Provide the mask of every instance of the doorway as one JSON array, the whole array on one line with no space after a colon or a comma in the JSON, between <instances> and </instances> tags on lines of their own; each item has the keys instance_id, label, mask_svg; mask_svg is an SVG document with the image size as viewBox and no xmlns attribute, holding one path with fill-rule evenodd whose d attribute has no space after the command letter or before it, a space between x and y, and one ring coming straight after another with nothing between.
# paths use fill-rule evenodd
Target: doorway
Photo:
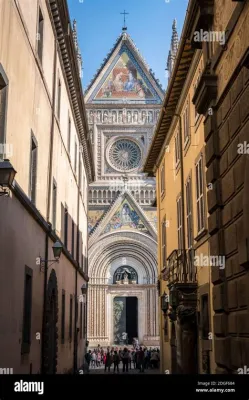
<instances>
[{"instance_id":1,"label":"doorway","mask_svg":"<svg viewBox=\"0 0 249 400\"><path fill-rule=\"evenodd\" d=\"M137 297L115 297L113 306L114 328L114 344L121 345L132 344L133 338L138 336L138 301Z\"/></svg>"}]
</instances>

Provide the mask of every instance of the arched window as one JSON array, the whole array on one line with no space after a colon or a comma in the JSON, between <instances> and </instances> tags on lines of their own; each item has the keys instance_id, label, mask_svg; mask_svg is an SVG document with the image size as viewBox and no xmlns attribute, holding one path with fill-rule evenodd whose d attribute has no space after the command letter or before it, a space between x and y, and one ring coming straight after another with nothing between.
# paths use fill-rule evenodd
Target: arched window
<instances>
[{"instance_id":1,"label":"arched window","mask_svg":"<svg viewBox=\"0 0 249 400\"><path fill-rule=\"evenodd\" d=\"M115 272L113 278L113 284L138 284L138 277L137 273L135 269L129 266L121 266L123 267L119 267Z\"/></svg>"}]
</instances>

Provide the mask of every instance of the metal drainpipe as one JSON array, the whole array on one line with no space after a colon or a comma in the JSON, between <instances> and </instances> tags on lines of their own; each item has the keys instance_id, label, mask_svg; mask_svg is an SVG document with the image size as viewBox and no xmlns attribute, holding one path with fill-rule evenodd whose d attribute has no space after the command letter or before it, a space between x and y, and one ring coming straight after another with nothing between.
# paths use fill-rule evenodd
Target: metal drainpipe
<instances>
[{"instance_id":1,"label":"metal drainpipe","mask_svg":"<svg viewBox=\"0 0 249 400\"><path fill-rule=\"evenodd\" d=\"M48 260L49 251L48 250L49 243L49 239L52 229L51 223L49 222L50 210L50 205L52 173L52 164L53 150L54 128L54 117L55 103L56 81L56 77L57 55L57 41L55 38L54 43L53 82L52 103L51 125L50 136L49 162L48 167L48 178L47 182L48 188L47 203L46 220L48 224L48 230L46 234L45 245L45 260ZM41 356L41 373L44 374L45 372L45 347L46 325L46 314L47 292L48 263L49 262L45 261L44 274L43 300L43 310L42 333Z\"/></svg>"},{"instance_id":2,"label":"metal drainpipe","mask_svg":"<svg viewBox=\"0 0 249 400\"><path fill-rule=\"evenodd\" d=\"M182 207L182 220L183 240L183 266L183 270L184 280L185 284L187 282L186 269L186 256L185 251L186 247L185 234L185 220L184 216L185 202L184 181L183 160L183 147L182 132L182 128L181 115L177 114L174 114L174 116L178 117L179 122L179 126L180 146L180 158L181 178L181 187Z\"/></svg>"}]
</instances>

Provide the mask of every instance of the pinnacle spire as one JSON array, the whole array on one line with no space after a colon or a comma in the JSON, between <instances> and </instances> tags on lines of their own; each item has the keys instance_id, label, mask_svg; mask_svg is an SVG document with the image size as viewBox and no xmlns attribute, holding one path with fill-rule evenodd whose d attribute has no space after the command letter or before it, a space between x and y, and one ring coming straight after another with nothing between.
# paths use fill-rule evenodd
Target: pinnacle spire
<instances>
[{"instance_id":1,"label":"pinnacle spire","mask_svg":"<svg viewBox=\"0 0 249 400\"><path fill-rule=\"evenodd\" d=\"M167 63L167 67L166 69L168 72L169 80L172 73L177 52L179 43L178 35L176 25L177 27L177 23L176 19L173 20L172 29L171 46L169 52Z\"/></svg>"},{"instance_id":2,"label":"pinnacle spire","mask_svg":"<svg viewBox=\"0 0 249 400\"><path fill-rule=\"evenodd\" d=\"M80 77L82 77L82 73L83 65L82 58L80 50L78 43L77 26L76 20L74 18L73 23L73 30L72 28L73 39L77 56L79 72Z\"/></svg>"}]
</instances>

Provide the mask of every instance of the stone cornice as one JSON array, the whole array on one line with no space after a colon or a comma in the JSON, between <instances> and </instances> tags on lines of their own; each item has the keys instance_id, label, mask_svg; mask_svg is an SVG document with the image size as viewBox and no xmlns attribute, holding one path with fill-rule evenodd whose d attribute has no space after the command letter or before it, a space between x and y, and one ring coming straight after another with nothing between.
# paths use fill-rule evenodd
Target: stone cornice
<instances>
[{"instance_id":1,"label":"stone cornice","mask_svg":"<svg viewBox=\"0 0 249 400\"><path fill-rule=\"evenodd\" d=\"M72 30L70 24L70 18L66 0L47 0L47 5L50 17L58 43L58 46L62 62L62 66L65 75L73 111L76 124L76 127L83 150L83 158L89 182L94 181L94 173L92 149L88 133L88 126L85 106L79 73L77 57L73 37Z\"/></svg>"}]
</instances>

